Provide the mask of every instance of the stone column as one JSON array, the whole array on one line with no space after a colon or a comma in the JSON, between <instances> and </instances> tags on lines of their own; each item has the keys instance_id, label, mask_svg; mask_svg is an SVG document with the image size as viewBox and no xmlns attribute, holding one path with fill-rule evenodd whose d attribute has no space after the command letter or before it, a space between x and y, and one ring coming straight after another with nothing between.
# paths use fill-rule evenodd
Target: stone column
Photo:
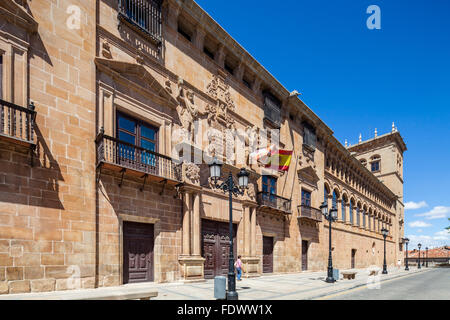
<instances>
[{"instance_id":1,"label":"stone column","mask_svg":"<svg viewBox=\"0 0 450 320\"><path fill-rule=\"evenodd\" d=\"M193 228L192 237L192 254L195 256L200 256L200 204L199 193L194 193L193 196L193 202L192 215L193 219L192 224Z\"/></svg>"},{"instance_id":2,"label":"stone column","mask_svg":"<svg viewBox=\"0 0 450 320\"><path fill-rule=\"evenodd\" d=\"M251 210L251 246L250 253L252 257L256 257L256 207L252 207Z\"/></svg>"},{"instance_id":3,"label":"stone column","mask_svg":"<svg viewBox=\"0 0 450 320\"><path fill-rule=\"evenodd\" d=\"M342 200L337 200L337 213L338 221L342 221L343 220L342 217L343 217L342 212L342 204L341 206Z\"/></svg>"},{"instance_id":4,"label":"stone column","mask_svg":"<svg viewBox=\"0 0 450 320\"><path fill-rule=\"evenodd\" d=\"M190 255L191 251L190 244L191 241L190 236L190 224L191 218L190 220L191 212L191 198L189 193L184 191L183 196L183 223L182 221L183 227L183 246L182 251L183 255Z\"/></svg>"},{"instance_id":5,"label":"stone column","mask_svg":"<svg viewBox=\"0 0 450 320\"><path fill-rule=\"evenodd\" d=\"M204 40L206 33L202 28L198 27L197 27L195 31L194 40L193 42L197 49L203 51L204 41Z\"/></svg>"},{"instance_id":6,"label":"stone column","mask_svg":"<svg viewBox=\"0 0 450 320\"><path fill-rule=\"evenodd\" d=\"M224 66L226 52L225 54L225 47L221 44L220 44L217 51L215 56L215 60L219 65L222 69Z\"/></svg>"},{"instance_id":7,"label":"stone column","mask_svg":"<svg viewBox=\"0 0 450 320\"><path fill-rule=\"evenodd\" d=\"M250 248L251 246L251 237L250 218L250 207L246 206L244 208L243 224L244 222L244 253L245 257L249 257L249 256L251 252Z\"/></svg>"}]
</instances>

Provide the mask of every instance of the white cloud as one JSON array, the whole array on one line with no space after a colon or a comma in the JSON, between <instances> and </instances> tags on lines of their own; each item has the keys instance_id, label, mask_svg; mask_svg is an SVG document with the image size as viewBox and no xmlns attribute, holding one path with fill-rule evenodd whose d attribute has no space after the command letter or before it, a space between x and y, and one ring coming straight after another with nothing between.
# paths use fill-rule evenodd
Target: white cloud
<instances>
[{"instance_id":1,"label":"white cloud","mask_svg":"<svg viewBox=\"0 0 450 320\"><path fill-rule=\"evenodd\" d=\"M409 225L410 227L415 228L423 228L432 226L432 225L423 221L413 221L415 222L410 222Z\"/></svg>"},{"instance_id":2,"label":"white cloud","mask_svg":"<svg viewBox=\"0 0 450 320\"><path fill-rule=\"evenodd\" d=\"M412 249L417 248L417 244L421 242L422 248L428 247L429 248L433 248L440 247L445 245L449 245L450 241L450 232L449 234L447 230L442 230L444 231L439 231L434 233L432 236L426 235L407 235L407 238L411 239L410 240L409 249Z\"/></svg>"},{"instance_id":3,"label":"white cloud","mask_svg":"<svg viewBox=\"0 0 450 320\"><path fill-rule=\"evenodd\" d=\"M447 231L447 230L443 230L435 233L433 237L434 240L443 240L450 241L450 232Z\"/></svg>"},{"instance_id":4,"label":"white cloud","mask_svg":"<svg viewBox=\"0 0 450 320\"><path fill-rule=\"evenodd\" d=\"M425 213L420 214L416 214L416 216L422 216L427 217L425 218L429 220L433 219L437 219L446 218L450 213L450 207L440 206L436 206L431 210Z\"/></svg>"},{"instance_id":5,"label":"white cloud","mask_svg":"<svg viewBox=\"0 0 450 320\"><path fill-rule=\"evenodd\" d=\"M428 205L425 201L417 202L410 201L405 203L405 210L412 210L419 209L425 207L429 206Z\"/></svg>"}]
</instances>

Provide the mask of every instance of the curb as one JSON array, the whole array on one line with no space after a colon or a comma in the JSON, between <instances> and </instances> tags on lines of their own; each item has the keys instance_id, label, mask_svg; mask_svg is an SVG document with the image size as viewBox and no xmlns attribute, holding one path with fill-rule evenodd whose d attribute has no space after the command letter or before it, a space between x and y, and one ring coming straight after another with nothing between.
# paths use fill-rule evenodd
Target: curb
<instances>
[{"instance_id":1,"label":"curb","mask_svg":"<svg viewBox=\"0 0 450 320\"><path fill-rule=\"evenodd\" d=\"M350 290L361 287L367 285L367 283L361 283L354 286L346 288L340 289L323 294L310 297L303 299L304 300L312 300L332 295ZM424 270L416 271L391 277L391 278L380 280L380 284L386 281L404 277L424 272L430 271L433 269L427 269L429 270Z\"/></svg>"}]
</instances>

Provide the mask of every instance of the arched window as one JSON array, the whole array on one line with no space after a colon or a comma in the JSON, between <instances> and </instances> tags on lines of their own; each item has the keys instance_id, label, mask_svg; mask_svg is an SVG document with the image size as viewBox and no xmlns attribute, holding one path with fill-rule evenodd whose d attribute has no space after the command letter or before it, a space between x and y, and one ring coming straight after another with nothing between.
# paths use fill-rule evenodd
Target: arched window
<instances>
[{"instance_id":1,"label":"arched window","mask_svg":"<svg viewBox=\"0 0 450 320\"><path fill-rule=\"evenodd\" d=\"M352 225L353 223L353 203L354 202L350 201L349 206L349 220Z\"/></svg>"},{"instance_id":2,"label":"arched window","mask_svg":"<svg viewBox=\"0 0 450 320\"><path fill-rule=\"evenodd\" d=\"M365 159L360 159L361 164L365 167L367 164L367 160Z\"/></svg>"},{"instance_id":3,"label":"arched window","mask_svg":"<svg viewBox=\"0 0 450 320\"><path fill-rule=\"evenodd\" d=\"M362 222L364 228L366 225L366 213L364 209L363 208L362 215Z\"/></svg>"},{"instance_id":4,"label":"arched window","mask_svg":"<svg viewBox=\"0 0 450 320\"><path fill-rule=\"evenodd\" d=\"M326 184L324 187L324 200L323 200L325 203L326 204L328 203L327 198L328 200L328 193L329 193Z\"/></svg>"},{"instance_id":5,"label":"arched window","mask_svg":"<svg viewBox=\"0 0 450 320\"><path fill-rule=\"evenodd\" d=\"M337 210L337 196L335 191L333 191L332 198L332 208L336 208Z\"/></svg>"},{"instance_id":6,"label":"arched window","mask_svg":"<svg viewBox=\"0 0 450 320\"><path fill-rule=\"evenodd\" d=\"M360 226L360 209L357 205L356 212L356 225L359 226Z\"/></svg>"},{"instance_id":7,"label":"arched window","mask_svg":"<svg viewBox=\"0 0 450 320\"><path fill-rule=\"evenodd\" d=\"M343 197L341 204L342 220L343 221L345 222L346 220L346 208L344 199Z\"/></svg>"}]
</instances>

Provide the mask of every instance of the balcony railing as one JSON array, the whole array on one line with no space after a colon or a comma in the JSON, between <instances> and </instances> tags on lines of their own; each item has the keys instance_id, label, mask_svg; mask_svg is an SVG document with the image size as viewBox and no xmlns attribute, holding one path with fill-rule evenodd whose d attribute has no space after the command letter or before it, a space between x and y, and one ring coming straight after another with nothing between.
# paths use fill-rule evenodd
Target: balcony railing
<instances>
[{"instance_id":1,"label":"balcony railing","mask_svg":"<svg viewBox=\"0 0 450 320\"><path fill-rule=\"evenodd\" d=\"M119 0L119 18L123 19L147 34L156 42L160 43L162 38L161 31L161 0Z\"/></svg>"},{"instance_id":2,"label":"balcony railing","mask_svg":"<svg viewBox=\"0 0 450 320\"><path fill-rule=\"evenodd\" d=\"M25 108L0 99L0 135L8 138L12 138L19 141L34 145L34 127L36 112L34 109L34 105L31 103L28 108Z\"/></svg>"},{"instance_id":3,"label":"balcony railing","mask_svg":"<svg viewBox=\"0 0 450 320\"><path fill-rule=\"evenodd\" d=\"M257 195L257 201L260 206L263 206L278 210L287 213L291 213L291 200L266 192L259 192Z\"/></svg>"},{"instance_id":4,"label":"balcony railing","mask_svg":"<svg viewBox=\"0 0 450 320\"><path fill-rule=\"evenodd\" d=\"M298 218L303 218L312 220L320 222L322 221L322 214L320 210L306 205L300 205L298 206L299 214Z\"/></svg>"},{"instance_id":5,"label":"balcony railing","mask_svg":"<svg viewBox=\"0 0 450 320\"><path fill-rule=\"evenodd\" d=\"M144 148L134 145L100 133L96 139L97 147L97 154L98 164L103 163L110 164L114 166L141 172L146 174L176 181L181 181L181 171L180 166L175 163L171 158Z\"/></svg>"}]
</instances>

